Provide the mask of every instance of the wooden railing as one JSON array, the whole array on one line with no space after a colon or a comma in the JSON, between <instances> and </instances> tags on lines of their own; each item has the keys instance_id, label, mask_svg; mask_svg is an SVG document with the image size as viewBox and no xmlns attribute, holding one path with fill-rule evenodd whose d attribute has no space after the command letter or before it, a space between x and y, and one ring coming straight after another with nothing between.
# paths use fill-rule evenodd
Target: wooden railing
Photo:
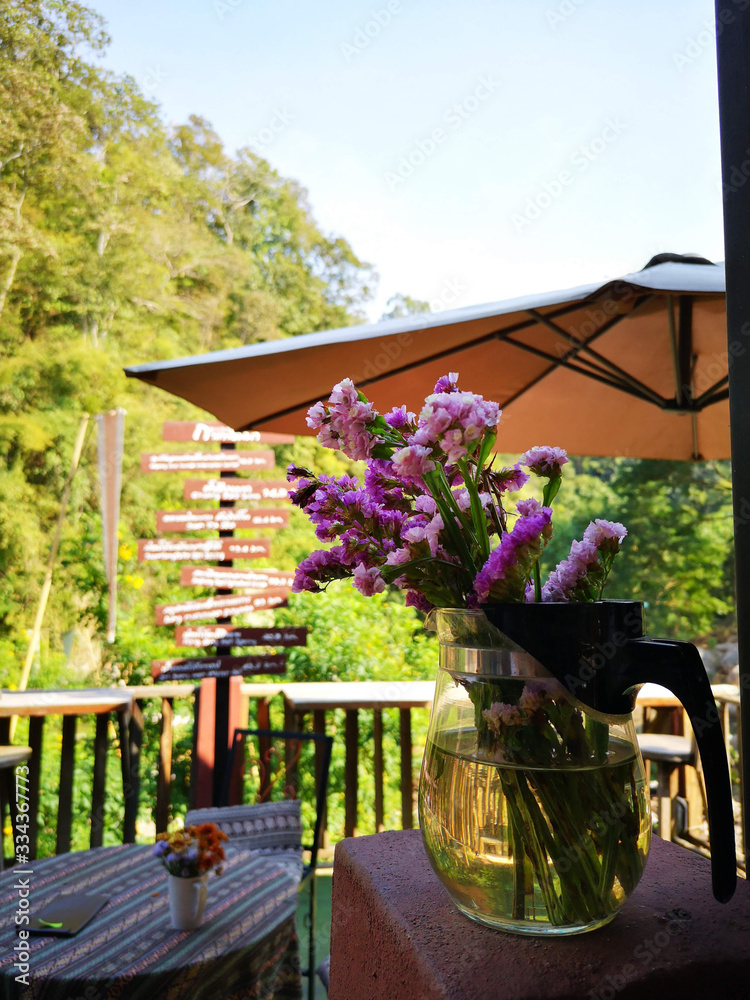
<instances>
[{"instance_id":1,"label":"wooden railing","mask_svg":"<svg viewBox=\"0 0 750 1000\"><path fill-rule=\"evenodd\" d=\"M105 808L117 803L123 821L117 838L130 843L136 839L138 818L148 831L165 829L174 818L173 752L175 700L188 701L195 713L198 689L191 684L164 684L124 688L54 691L0 692L0 744L8 742L10 716L29 716L29 744L32 748L27 793L30 804L38 800L44 755L48 755L47 770L58 767L43 739L46 716L62 716L59 765L59 783L54 851L61 854L70 851L74 821L73 796L76 730L81 720L93 716L93 761L90 798L90 847L101 846L105 827ZM343 775L343 821L331 830L331 840L359 834L365 790L368 801L367 831L381 831L388 826L409 829L415 824L414 810L419 747L414 745L412 712L420 712L419 730L423 732L435 685L428 682L373 682L321 683L243 684L241 690L245 700L243 725L295 729L335 734L334 759ZM715 690L730 753L739 747L739 691L724 685ZM361 788L362 733L372 733L372 744L366 743L367 789ZM113 751L119 758L122 786L113 780L111 766L107 788L107 758ZM36 810L30 810L30 856L36 857L38 834ZM390 730L388 755L398 754L398 771L384 765L384 730ZM155 795L149 798L143 791L145 768L155 775ZM151 730L151 757L144 759L144 732L155 724L158 728L158 741ZM741 802L741 762L731 770ZM384 711L398 712L398 723L391 713L384 727ZM194 775L196 754L194 743L191 762ZM386 811L386 790L393 804ZM396 796L401 808L393 807Z\"/></svg>"}]
</instances>

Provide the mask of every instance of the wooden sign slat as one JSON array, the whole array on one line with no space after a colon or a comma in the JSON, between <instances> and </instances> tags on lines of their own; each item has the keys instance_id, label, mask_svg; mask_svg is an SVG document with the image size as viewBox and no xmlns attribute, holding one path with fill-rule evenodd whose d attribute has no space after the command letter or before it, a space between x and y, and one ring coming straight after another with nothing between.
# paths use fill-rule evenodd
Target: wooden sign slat
<instances>
[{"instance_id":1,"label":"wooden sign slat","mask_svg":"<svg viewBox=\"0 0 750 1000\"><path fill-rule=\"evenodd\" d=\"M294 435L252 430L238 431L220 423L215 422L166 421L163 424L163 441L186 441L220 443L252 443L275 444L289 444L294 442Z\"/></svg>"},{"instance_id":2,"label":"wooden sign slat","mask_svg":"<svg viewBox=\"0 0 750 1000\"><path fill-rule=\"evenodd\" d=\"M158 538L138 540L138 561L143 562L159 561L178 562L194 562L238 560L246 560L270 557L271 539L235 539L231 538L215 539L186 539L172 540Z\"/></svg>"},{"instance_id":3,"label":"wooden sign slat","mask_svg":"<svg viewBox=\"0 0 750 1000\"><path fill-rule=\"evenodd\" d=\"M291 588L295 575L294 571L260 570L205 566L184 566L181 573L180 584L184 586L235 589L244 588L262 592L272 588Z\"/></svg>"},{"instance_id":4,"label":"wooden sign slat","mask_svg":"<svg viewBox=\"0 0 750 1000\"><path fill-rule=\"evenodd\" d=\"M270 654L262 657L246 656L226 656L186 659L153 660L151 668L152 679L158 683L209 677L247 676L261 674L282 674L286 672L286 654Z\"/></svg>"},{"instance_id":5,"label":"wooden sign slat","mask_svg":"<svg viewBox=\"0 0 750 1000\"><path fill-rule=\"evenodd\" d=\"M239 503L273 500L288 500L289 485L285 480L218 479L198 480L189 478L184 485L184 499L198 501L227 501Z\"/></svg>"},{"instance_id":6,"label":"wooden sign slat","mask_svg":"<svg viewBox=\"0 0 750 1000\"><path fill-rule=\"evenodd\" d=\"M289 592L285 587L258 595L218 595L209 598L155 606L155 617L157 625L179 625L187 622L208 619L228 618L234 615L250 613L260 610L265 610L286 605Z\"/></svg>"},{"instance_id":7,"label":"wooden sign slat","mask_svg":"<svg viewBox=\"0 0 750 1000\"><path fill-rule=\"evenodd\" d=\"M157 532L181 532L203 530L228 530L258 528L280 529L288 525L289 510L274 509L221 508L212 510L192 510L156 511Z\"/></svg>"},{"instance_id":8,"label":"wooden sign slat","mask_svg":"<svg viewBox=\"0 0 750 1000\"><path fill-rule=\"evenodd\" d=\"M214 626L178 626L175 630L175 644L179 647L189 647L202 648L212 646L219 648L235 648L265 646L278 646L283 647L306 646L308 627L235 628L224 624Z\"/></svg>"},{"instance_id":9,"label":"wooden sign slat","mask_svg":"<svg viewBox=\"0 0 750 1000\"><path fill-rule=\"evenodd\" d=\"M273 451L259 450L246 452L229 450L220 452L148 453L141 454L141 471L145 473L158 472L240 471L255 471L273 469L275 462Z\"/></svg>"}]
</instances>

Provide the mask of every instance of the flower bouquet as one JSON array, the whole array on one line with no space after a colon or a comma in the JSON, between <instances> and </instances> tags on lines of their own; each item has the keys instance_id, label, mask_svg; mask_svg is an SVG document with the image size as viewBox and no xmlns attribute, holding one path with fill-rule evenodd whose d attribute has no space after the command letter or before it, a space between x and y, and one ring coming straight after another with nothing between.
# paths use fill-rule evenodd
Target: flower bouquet
<instances>
[{"instance_id":1,"label":"flower bouquet","mask_svg":"<svg viewBox=\"0 0 750 1000\"><path fill-rule=\"evenodd\" d=\"M222 844L228 840L227 835L217 827L216 823L206 823L192 826L170 833L159 833L152 853L154 857L159 859L168 873L173 876L183 878L193 878L205 875L213 870L221 876L226 856Z\"/></svg>"},{"instance_id":2,"label":"flower bouquet","mask_svg":"<svg viewBox=\"0 0 750 1000\"><path fill-rule=\"evenodd\" d=\"M640 878L648 844L649 820L641 761L630 719L616 722L591 714L533 659L492 625L481 609L496 605L571 605L598 601L627 531L620 523L594 519L563 561L543 575L543 554L553 531L553 502L561 486L567 457L561 448L532 447L511 467L495 467L494 449L500 412L497 404L459 389L457 374L441 377L418 416L401 405L382 416L348 378L335 386L328 401L314 404L307 419L321 443L366 463L363 482L346 475L335 478L290 465L291 500L311 517L318 540L331 546L314 552L296 570L294 591L320 591L334 579L350 578L361 593L371 596L391 585L406 591L406 603L427 614L441 641L441 664L420 785L420 820L430 862L460 908L479 921L523 932L575 933L608 922ZM539 499L513 500L532 475L541 486Z\"/></svg>"},{"instance_id":3,"label":"flower bouquet","mask_svg":"<svg viewBox=\"0 0 750 1000\"><path fill-rule=\"evenodd\" d=\"M171 924L175 930L189 930L201 926L207 895L207 884L209 872L213 869L217 875L222 874L225 853L222 844L228 840L227 836L214 822L192 825L176 832L159 834L152 855L160 860L167 872L168 895Z\"/></svg>"}]
</instances>

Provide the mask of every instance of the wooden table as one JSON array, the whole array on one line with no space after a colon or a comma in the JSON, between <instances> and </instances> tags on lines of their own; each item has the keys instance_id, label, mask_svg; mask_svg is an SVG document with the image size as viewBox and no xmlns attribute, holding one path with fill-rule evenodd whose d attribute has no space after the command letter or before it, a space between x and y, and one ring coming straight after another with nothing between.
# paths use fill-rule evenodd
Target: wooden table
<instances>
[{"instance_id":1,"label":"wooden table","mask_svg":"<svg viewBox=\"0 0 750 1000\"><path fill-rule=\"evenodd\" d=\"M71 847L73 786L76 721L78 716L92 714L96 717L90 839L91 847L101 846L103 833L109 713L114 712L118 718L125 813L124 818L124 839L131 843L135 838L135 823L138 795L131 776L129 727L134 701L133 693L123 688L103 688L99 689L76 689L16 691L0 690L0 744L8 744L11 716L29 716L29 744L32 750L28 779L29 804L39 803L44 719L49 715L63 716L56 853L66 853ZM37 836L37 808L31 808L29 814L29 835L34 858Z\"/></svg>"},{"instance_id":2,"label":"wooden table","mask_svg":"<svg viewBox=\"0 0 750 1000\"><path fill-rule=\"evenodd\" d=\"M299 872L272 858L230 845L223 876L210 875L204 925L193 931L175 931L170 926L165 869L151 856L152 847L122 845L49 858L0 876L0 908L7 918L0 922L0 980L6 1000L74 1000L79 997L101 1000L252 1000L297 1000L302 996L295 914ZM76 936L70 937L31 934L27 939L17 938L13 917L19 905L18 879L28 879L30 913L38 912L58 893L68 891L102 893L111 899ZM28 945L29 986L16 982L19 943Z\"/></svg>"}]
</instances>

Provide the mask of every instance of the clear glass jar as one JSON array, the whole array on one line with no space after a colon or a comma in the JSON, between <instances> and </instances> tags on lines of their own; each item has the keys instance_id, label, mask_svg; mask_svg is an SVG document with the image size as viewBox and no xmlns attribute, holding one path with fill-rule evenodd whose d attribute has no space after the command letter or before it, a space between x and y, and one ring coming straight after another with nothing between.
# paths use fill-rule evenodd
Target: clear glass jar
<instances>
[{"instance_id":1,"label":"clear glass jar","mask_svg":"<svg viewBox=\"0 0 750 1000\"><path fill-rule=\"evenodd\" d=\"M631 716L604 717L583 707L530 655L517 648L478 611L437 610L428 623L437 630L440 646L440 666L419 787L420 824L429 861L458 907L473 920L515 933L565 935L590 931L609 922L639 882L650 843L650 808L642 761Z\"/></svg>"}]
</instances>

